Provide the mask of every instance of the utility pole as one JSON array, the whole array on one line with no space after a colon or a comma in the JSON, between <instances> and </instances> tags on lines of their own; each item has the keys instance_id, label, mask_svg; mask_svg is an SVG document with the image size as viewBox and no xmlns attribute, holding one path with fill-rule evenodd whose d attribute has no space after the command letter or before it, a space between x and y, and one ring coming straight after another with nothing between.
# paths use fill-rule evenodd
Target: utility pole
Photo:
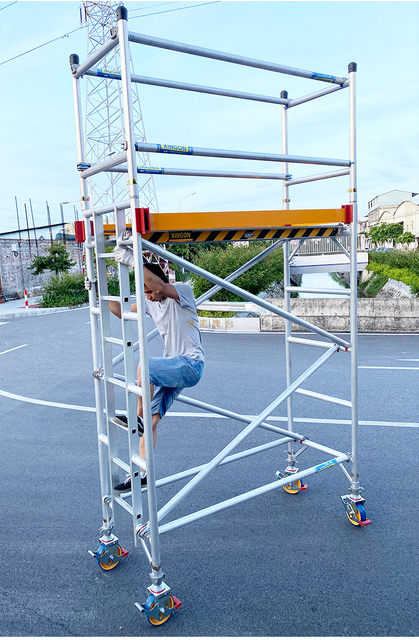
<instances>
[{"instance_id":1,"label":"utility pole","mask_svg":"<svg viewBox=\"0 0 419 640\"><path fill-rule=\"evenodd\" d=\"M108 160L114 155L122 154L125 139L123 124L122 84L111 79L85 76L86 86L85 155L87 162L93 165ZM110 38L110 29L117 26L116 10L121 2L99 2L84 0L80 19L87 24L88 34L87 55L90 56ZM121 173L103 172L89 178L89 194L92 207L103 206L114 201L123 201L129 199L129 192L126 175ZM159 212L152 174L138 174L141 207L147 207L154 212ZM134 127L136 142L145 142L146 140L137 85L133 85L133 109L135 118ZM120 73L119 45L101 61L100 69ZM149 153L139 152L137 156L139 166L150 166ZM134 73L133 62L130 54L131 73Z\"/></svg>"}]
</instances>

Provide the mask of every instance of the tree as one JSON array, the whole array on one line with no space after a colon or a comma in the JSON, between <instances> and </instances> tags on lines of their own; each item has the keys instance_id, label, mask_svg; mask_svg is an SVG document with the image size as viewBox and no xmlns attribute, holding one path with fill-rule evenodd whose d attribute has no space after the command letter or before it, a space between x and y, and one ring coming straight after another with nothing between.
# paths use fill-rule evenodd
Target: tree
<instances>
[{"instance_id":1,"label":"tree","mask_svg":"<svg viewBox=\"0 0 419 640\"><path fill-rule=\"evenodd\" d=\"M411 243L415 241L415 235L410 232L404 232L398 240L398 242L405 244L407 244Z\"/></svg>"},{"instance_id":2,"label":"tree","mask_svg":"<svg viewBox=\"0 0 419 640\"><path fill-rule=\"evenodd\" d=\"M382 244L388 240L393 240L393 242L399 242L401 237L403 233L403 223L382 223L381 225L372 227L367 235L371 241L375 245Z\"/></svg>"},{"instance_id":3,"label":"tree","mask_svg":"<svg viewBox=\"0 0 419 640\"><path fill-rule=\"evenodd\" d=\"M33 275L38 275L44 273L45 270L54 271L56 276L60 273L68 272L72 266L76 265L76 262L72 261L63 243L55 242L47 249L47 255L41 256L36 256L33 260L31 265L28 269L32 272Z\"/></svg>"},{"instance_id":4,"label":"tree","mask_svg":"<svg viewBox=\"0 0 419 640\"><path fill-rule=\"evenodd\" d=\"M400 238L403 234L403 230L404 226L403 223L391 223L387 225L386 230L386 239L391 240L393 240L393 243L396 243L400 241Z\"/></svg>"}]
</instances>

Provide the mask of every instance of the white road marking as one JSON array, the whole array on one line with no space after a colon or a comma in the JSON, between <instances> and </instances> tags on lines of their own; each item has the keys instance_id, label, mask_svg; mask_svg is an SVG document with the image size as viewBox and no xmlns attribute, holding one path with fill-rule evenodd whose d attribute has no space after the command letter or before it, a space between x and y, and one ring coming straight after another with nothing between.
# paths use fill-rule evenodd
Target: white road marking
<instances>
[{"instance_id":1,"label":"white road marking","mask_svg":"<svg viewBox=\"0 0 419 640\"><path fill-rule=\"evenodd\" d=\"M419 359L411 359L405 358L403 359L399 358L396 360L400 361L417 362L419 362Z\"/></svg>"},{"instance_id":2,"label":"white road marking","mask_svg":"<svg viewBox=\"0 0 419 640\"><path fill-rule=\"evenodd\" d=\"M28 346L27 344L23 344L23 345L18 346L0 353L0 355L2 355L13 351L21 348L24 347Z\"/></svg>"},{"instance_id":3,"label":"white road marking","mask_svg":"<svg viewBox=\"0 0 419 640\"><path fill-rule=\"evenodd\" d=\"M360 366L357 368L362 369L372 369L391 370L419 370L419 367L407 367L387 366Z\"/></svg>"},{"instance_id":4,"label":"white road marking","mask_svg":"<svg viewBox=\"0 0 419 640\"><path fill-rule=\"evenodd\" d=\"M0 322L0 325L8 324L11 322Z\"/></svg>"},{"instance_id":5,"label":"white road marking","mask_svg":"<svg viewBox=\"0 0 419 640\"><path fill-rule=\"evenodd\" d=\"M23 396L0 390L0 395L23 402L58 408L96 413L95 407L89 407L77 405L73 405L30 398ZM408 427L413 428L419 428L419 423L411 422L392 422L370 421L359 421L359 425L366 426ZM166 415L173 417L188 417L218 419L229 419L224 416L210 413L186 412L172 412L168 411ZM294 418L294 422L299 423L326 424L351 425L351 420L345 420L305 418ZM287 418L280 416L271 416L267 419L271 422L287 422ZM249 415L244 417L254 420L257 416L254 416ZM116 410L116 413L125 413L124 411Z\"/></svg>"},{"instance_id":6,"label":"white road marking","mask_svg":"<svg viewBox=\"0 0 419 640\"><path fill-rule=\"evenodd\" d=\"M34 404L44 405L45 406L50 406L58 408L70 409L74 410L91 412L95 412L97 410L93 407L89 407L53 402L31 398L26 397L0 390L0 395L13 399Z\"/></svg>"}]
</instances>

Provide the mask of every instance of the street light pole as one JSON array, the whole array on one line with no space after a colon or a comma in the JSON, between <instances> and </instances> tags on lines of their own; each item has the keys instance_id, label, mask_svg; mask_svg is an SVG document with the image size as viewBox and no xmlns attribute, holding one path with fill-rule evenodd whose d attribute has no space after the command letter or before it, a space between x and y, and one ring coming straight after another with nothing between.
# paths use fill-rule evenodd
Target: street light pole
<instances>
[{"instance_id":1,"label":"street light pole","mask_svg":"<svg viewBox=\"0 0 419 640\"><path fill-rule=\"evenodd\" d=\"M178 209L180 213L180 207L181 203L189 197L195 195L196 193L197 192L192 192L194 193L189 194L183 198L178 201Z\"/></svg>"},{"instance_id":2,"label":"street light pole","mask_svg":"<svg viewBox=\"0 0 419 640\"><path fill-rule=\"evenodd\" d=\"M63 244L66 245L66 236L64 219L63 206L64 203L62 202L60 203L61 219L62 224L63 240Z\"/></svg>"}]
</instances>

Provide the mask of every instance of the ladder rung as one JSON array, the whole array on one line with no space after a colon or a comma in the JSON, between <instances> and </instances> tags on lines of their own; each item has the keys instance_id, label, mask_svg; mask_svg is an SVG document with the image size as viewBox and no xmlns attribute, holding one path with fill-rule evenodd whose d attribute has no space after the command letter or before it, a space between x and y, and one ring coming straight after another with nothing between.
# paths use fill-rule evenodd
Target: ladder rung
<instances>
[{"instance_id":1,"label":"ladder rung","mask_svg":"<svg viewBox=\"0 0 419 640\"><path fill-rule=\"evenodd\" d=\"M116 502L132 515L133 514L133 510L131 506L124 500L120 497L116 496L114 496L114 501Z\"/></svg>"},{"instance_id":2,"label":"ladder rung","mask_svg":"<svg viewBox=\"0 0 419 640\"><path fill-rule=\"evenodd\" d=\"M130 473L130 469L129 465L119 458L117 457L113 457L112 460L112 462L122 469L127 473Z\"/></svg>"},{"instance_id":3,"label":"ladder rung","mask_svg":"<svg viewBox=\"0 0 419 640\"><path fill-rule=\"evenodd\" d=\"M132 459L132 463L138 467L146 471L146 462L138 455L133 455L131 461Z\"/></svg>"},{"instance_id":4,"label":"ladder rung","mask_svg":"<svg viewBox=\"0 0 419 640\"><path fill-rule=\"evenodd\" d=\"M107 342L115 344L120 345L122 346L124 343L125 342L121 339L110 337L105 337L104 339L106 343Z\"/></svg>"},{"instance_id":5,"label":"ladder rung","mask_svg":"<svg viewBox=\"0 0 419 640\"><path fill-rule=\"evenodd\" d=\"M125 382L115 379L117 378L112 377L108 377L107 379L106 377L106 381L110 383L120 387L121 388L126 388L126 386Z\"/></svg>"},{"instance_id":6,"label":"ladder rung","mask_svg":"<svg viewBox=\"0 0 419 640\"><path fill-rule=\"evenodd\" d=\"M137 321L138 319L137 313L129 311L125 312L124 312L122 317L125 320Z\"/></svg>"},{"instance_id":7,"label":"ladder rung","mask_svg":"<svg viewBox=\"0 0 419 640\"><path fill-rule=\"evenodd\" d=\"M113 301L121 302L120 301L120 297L118 296L108 296L104 295L106 296L102 296L102 300Z\"/></svg>"}]
</instances>

